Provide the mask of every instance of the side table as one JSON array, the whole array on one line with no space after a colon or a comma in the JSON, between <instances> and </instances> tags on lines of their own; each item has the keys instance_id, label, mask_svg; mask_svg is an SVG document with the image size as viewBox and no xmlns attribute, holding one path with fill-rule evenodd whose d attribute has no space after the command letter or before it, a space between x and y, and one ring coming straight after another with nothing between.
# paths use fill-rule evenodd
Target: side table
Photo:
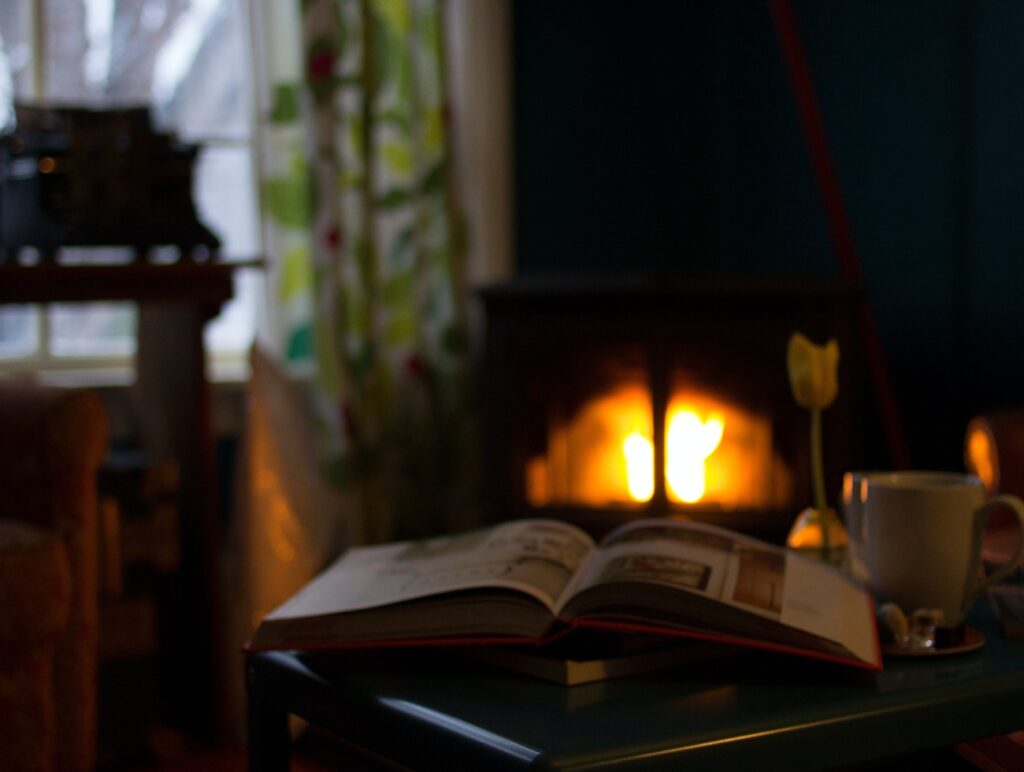
<instances>
[{"instance_id":1,"label":"side table","mask_svg":"<svg viewBox=\"0 0 1024 772\"><path fill-rule=\"evenodd\" d=\"M287 713L298 715L366 753L366 757L418 769L551 769L708 770L761 768L769 758L774 769L815 769L862 763L1009 732L1024 727L1024 643L1003 639L988 608L977 608L970 621L989 638L983 650L953 656L887 660L883 673L869 673L773 654L745 651L698 668L686 667L574 687L563 687L460 661L452 655L362 653L300 654L292 652L248 653L250 770L287 770L289 751Z\"/></svg>"}]
</instances>

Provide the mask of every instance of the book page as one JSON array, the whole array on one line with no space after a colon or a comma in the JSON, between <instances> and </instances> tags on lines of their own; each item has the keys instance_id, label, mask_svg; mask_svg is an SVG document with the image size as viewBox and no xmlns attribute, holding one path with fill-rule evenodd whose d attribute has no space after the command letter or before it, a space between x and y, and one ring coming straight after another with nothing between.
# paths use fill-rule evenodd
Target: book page
<instances>
[{"instance_id":1,"label":"book page","mask_svg":"<svg viewBox=\"0 0 1024 772\"><path fill-rule=\"evenodd\" d=\"M606 536L599 551L573 586L573 592L598 584L629 581L646 581L667 585L729 603L728 580L731 575L737 542L746 540L732 532L688 522L665 519L635 521L619 527Z\"/></svg>"},{"instance_id":2,"label":"book page","mask_svg":"<svg viewBox=\"0 0 1024 772\"><path fill-rule=\"evenodd\" d=\"M865 661L874 661L876 638L870 597L862 587L832 567L792 553L780 547L713 526L677 520L661 519L634 521L608 534L600 549L573 585L573 592L625 582L644 582L695 594L788 627L837 642Z\"/></svg>"},{"instance_id":3,"label":"book page","mask_svg":"<svg viewBox=\"0 0 1024 772\"><path fill-rule=\"evenodd\" d=\"M530 519L509 522L471 532L422 540L351 549L289 601L269 615L268 620L323 615L372 608L454 591L482 588L512 589L528 594L553 611L557 600L580 568L589 560L596 548L588 534L571 525L552 520Z\"/></svg>"},{"instance_id":4,"label":"book page","mask_svg":"<svg viewBox=\"0 0 1024 772\"><path fill-rule=\"evenodd\" d=\"M874 606L871 596L858 585L840 572L812 559L789 553L786 566L787 586L783 602L781 622L841 643L864 661L872 661L877 655L877 630L874 624L864 624L864 619L874 620Z\"/></svg>"}]
</instances>

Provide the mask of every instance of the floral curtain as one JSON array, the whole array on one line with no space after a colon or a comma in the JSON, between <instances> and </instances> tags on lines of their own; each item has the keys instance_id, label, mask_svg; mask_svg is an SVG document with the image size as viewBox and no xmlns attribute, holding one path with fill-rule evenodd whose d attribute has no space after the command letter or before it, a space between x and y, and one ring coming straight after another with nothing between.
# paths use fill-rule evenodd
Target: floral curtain
<instances>
[{"instance_id":1,"label":"floral curtain","mask_svg":"<svg viewBox=\"0 0 1024 772\"><path fill-rule=\"evenodd\" d=\"M260 21L266 97L262 114L262 191L267 247L272 260L281 348L289 363L313 365L318 420L329 460L325 473L356 503L368 539L374 541L449 530L472 522L472 404L469 380L463 229L457 206L447 116L443 3L439 0L303 0L297 7L274 0L265 3Z\"/></svg>"}]
</instances>

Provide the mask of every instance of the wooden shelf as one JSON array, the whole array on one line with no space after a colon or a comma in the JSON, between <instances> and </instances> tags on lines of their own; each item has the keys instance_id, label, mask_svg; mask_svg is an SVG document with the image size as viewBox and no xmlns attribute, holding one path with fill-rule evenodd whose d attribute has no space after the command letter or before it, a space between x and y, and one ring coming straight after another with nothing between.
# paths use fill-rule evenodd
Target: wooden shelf
<instances>
[{"instance_id":1,"label":"wooden shelf","mask_svg":"<svg viewBox=\"0 0 1024 772\"><path fill-rule=\"evenodd\" d=\"M93 301L180 302L201 306L206 314L212 317L233 294L232 275L238 269L264 267L263 259L253 259L237 262L199 263L184 261L164 264L136 263L113 265L36 265L0 264L0 303L88 302Z\"/></svg>"}]
</instances>

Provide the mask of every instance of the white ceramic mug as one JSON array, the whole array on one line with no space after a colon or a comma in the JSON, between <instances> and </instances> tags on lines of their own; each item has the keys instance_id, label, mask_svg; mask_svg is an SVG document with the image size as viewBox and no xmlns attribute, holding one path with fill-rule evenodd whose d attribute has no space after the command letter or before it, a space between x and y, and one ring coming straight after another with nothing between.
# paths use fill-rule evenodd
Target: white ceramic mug
<instances>
[{"instance_id":1,"label":"white ceramic mug","mask_svg":"<svg viewBox=\"0 0 1024 772\"><path fill-rule=\"evenodd\" d=\"M844 472L841 501L844 522L848 537L848 545L845 570L860 581L868 582L869 576L864 558L864 534L863 501L865 493L864 481L869 477L892 475L893 471L871 470L856 470ZM923 471L903 471L899 473L903 479L926 479L942 473Z\"/></svg>"},{"instance_id":2,"label":"white ceramic mug","mask_svg":"<svg viewBox=\"0 0 1024 772\"><path fill-rule=\"evenodd\" d=\"M947 625L961 622L970 606L985 588L1009 575L1024 560L1024 503L1017 496L999 495L987 500L984 486L978 478L961 474L933 472L866 473L860 480L860 509L863 556L869 576L869 584L880 600L894 602L909 615L919 609L942 609ZM981 538L990 515L1001 506L1014 512L1021 529L1022 539L1011 559L986 576L981 565Z\"/></svg>"}]
</instances>

